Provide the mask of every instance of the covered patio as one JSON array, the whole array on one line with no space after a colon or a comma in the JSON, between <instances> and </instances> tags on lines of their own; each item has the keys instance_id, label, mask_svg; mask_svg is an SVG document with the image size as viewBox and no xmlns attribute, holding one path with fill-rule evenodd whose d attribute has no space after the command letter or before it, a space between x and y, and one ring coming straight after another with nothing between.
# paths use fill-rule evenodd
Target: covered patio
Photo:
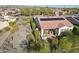
<instances>
[{"instance_id":1,"label":"covered patio","mask_svg":"<svg viewBox=\"0 0 79 59\"><path fill-rule=\"evenodd\" d=\"M58 29L42 29L41 32L42 39L45 39L55 37L58 35Z\"/></svg>"}]
</instances>

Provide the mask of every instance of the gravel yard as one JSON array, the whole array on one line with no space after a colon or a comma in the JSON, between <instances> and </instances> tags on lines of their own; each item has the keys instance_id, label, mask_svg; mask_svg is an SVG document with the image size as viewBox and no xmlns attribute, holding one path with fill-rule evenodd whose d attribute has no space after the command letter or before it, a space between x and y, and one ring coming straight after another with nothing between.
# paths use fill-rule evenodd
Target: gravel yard
<instances>
[{"instance_id":1,"label":"gravel yard","mask_svg":"<svg viewBox=\"0 0 79 59\"><path fill-rule=\"evenodd\" d=\"M7 52L12 53L12 52L16 53L20 53L24 52L23 49L26 48L26 43L27 43L29 38L28 37L28 36L30 33L33 38L33 34L32 36L31 31L32 31L29 23L28 23L25 25L23 25L22 21L23 23L23 18L24 17L20 16L18 21L17 22L19 29L19 30L11 34L4 43L0 50L0 52Z\"/></svg>"}]
</instances>

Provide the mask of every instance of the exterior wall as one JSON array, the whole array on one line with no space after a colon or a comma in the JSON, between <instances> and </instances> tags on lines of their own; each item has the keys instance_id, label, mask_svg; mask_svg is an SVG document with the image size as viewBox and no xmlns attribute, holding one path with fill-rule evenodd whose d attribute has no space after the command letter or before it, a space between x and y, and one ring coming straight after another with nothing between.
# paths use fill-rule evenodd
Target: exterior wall
<instances>
[{"instance_id":1,"label":"exterior wall","mask_svg":"<svg viewBox=\"0 0 79 59\"><path fill-rule=\"evenodd\" d=\"M34 18L33 20L34 20L37 25L38 28L40 28L40 25L38 20Z\"/></svg>"},{"instance_id":2,"label":"exterior wall","mask_svg":"<svg viewBox=\"0 0 79 59\"><path fill-rule=\"evenodd\" d=\"M41 36L43 40L46 40L47 38L48 37L44 36L44 29L41 29Z\"/></svg>"},{"instance_id":3,"label":"exterior wall","mask_svg":"<svg viewBox=\"0 0 79 59\"><path fill-rule=\"evenodd\" d=\"M44 29L41 29L41 35L42 37L44 33Z\"/></svg>"},{"instance_id":4,"label":"exterior wall","mask_svg":"<svg viewBox=\"0 0 79 59\"><path fill-rule=\"evenodd\" d=\"M58 35L62 34L60 33L63 32L67 30L73 30L73 26L71 27L63 26L65 27L59 28L59 30Z\"/></svg>"},{"instance_id":5,"label":"exterior wall","mask_svg":"<svg viewBox=\"0 0 79 59\"><path fill-rule=\"evenodd\" d=\"M67 30L73 30L73 26L71 27L64 26L64 27L58 29L58 37L61 33L62 32L63 32ZM41 29L41 35L42 39L47 39L46 35L45 37L44 34L44 29Z\"/></svg>"}]
</instances>

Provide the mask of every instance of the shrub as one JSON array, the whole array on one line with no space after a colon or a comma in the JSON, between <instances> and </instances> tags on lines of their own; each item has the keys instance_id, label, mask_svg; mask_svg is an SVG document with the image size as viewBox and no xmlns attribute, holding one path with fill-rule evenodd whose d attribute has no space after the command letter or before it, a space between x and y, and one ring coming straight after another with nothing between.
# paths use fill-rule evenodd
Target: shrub
<instances>
[{"instance_id":1,"label":"shrub","mask_svg":"<svg viewBox=\"0 0 79 59\"><path fill-rule=\"evenodd\" d=\"M50 51L50 46L48 41L42 41L40 52L44 53L48 53L52 51Z\"/></svg>"},{"instance_id":2,"label":"shrub","mask_svg":"<svg viewBox=\"0 0 79 59\"><path fill-rule=\"evenodd\" d=\"M60 41L59 48L59 52L62 52L60 51L65 52L69 52L71 50L73 42L67 37L63 37Z\"/></svg>"},{"instance_id":3,"label":"shrub","mask_svg":"<svg viewBox=\"0 0 79 59\"><path fill-rule=\"evenodd\" d=\"M18 30L19 29L17 24L15 23L17 22L9 22L9 25L13 28L12 32L14 32Z\"/></svg>"},{"instance_id":4,"label":"shrub","mask_svg":"<svg viewBox=\"0 0 79 59\"><path fill-rule=\"evenodd\" d=\"M75 26L74 30L73 28L73 32L75 35L79 35L79 26Z\"/></svg>"},{"instance_id":5,"label":"shrub","mask_svg":"<svg viewBox=\"0 0 79 59\"><path fill-rule=\"evenodd\" d=\"M31 23L33 31L35 30L36 26L35 22L33 22Z\"/></svg>"},{"instance_id":6,"label":"shrub","mask_svg":"<svg viewBox=\"0 0 79 59\"><path fill-rule=\"evenodd\" d=\"M28 52L30 52L34 50L34 41L35 40L32 39L28 40L27 49Z\"/></svg>"},{"instance_id":7,"label":"shrub","mask_svg":"<svg viewBox=\"0 0 79 59\"><path fill-rule=\"evenodd\" d=\"M27 18L27 23L30 23L30 18Z\"/></svg>"},{"instance_id":8,"label":"shrub","mask_svg":"<svg viewBox=\"0 0 79 59\"><path fill-rule=\"evenodd\" d=\"M11 27L13 27L13 32L17 31L19 29L17 24L15 24Z\"/></svg>"},{"instance_id":9,"label":"shrub","mask_svg":"<svg viewBox=\"0 0 79 59\"><path fill-rule=\"evenodd\" d=\"M10 29L9 27L6 27L2 30L7 31L11 30Z\"/></svg>"},{"instance_id":10,"label":"shrub","mask_svg":"<svg viewBox=\"0 0 79 59\"><path fill-rule=\"evenodd\" d=\"M17 23L15 22L9 22L9 25L12 26Z\"/></svg>"},{"instance_id":11,"label":"shrub","mask_svg":"<svg viewBox=\"0 0 79 59\"><path fill-rule=\"evenodd\" d=\"M52 40L52 44L56 44L57 46L58 42L58 40L59 39L55 38L50 39Z\"/></svg>"},{"instance_id":12,"label":"shrub","mask_svg":"<svg viewBox=\"0 0 79 59\"><path fill-rule=\"evenodd\" d=\"M30 18L24 18L23 20L23 24L26 25L28 23L30 23Z\"/></svg>"},{"instance_id":13,"label":"shrub","mask_svg":"<svg viewBox=\"0 0 79 59\"><path fill-rule=\"evenodd\" d=\"M40 40L40 31L39 30L35 30L34 32L35 38L36 40Z\"/></svg>"},{"instance_id":14,"label":"shrub","mask_svg":"<svg viewBox=\"0 0 79 59\"><path fill-rule=\"evenodd\" d=\"M58 47L58 38L54 37L51 39L50 39L49 43L50 41L50 47L52 53L52 51L55 52L55 51Z\"/></svg>"}]
</instances>

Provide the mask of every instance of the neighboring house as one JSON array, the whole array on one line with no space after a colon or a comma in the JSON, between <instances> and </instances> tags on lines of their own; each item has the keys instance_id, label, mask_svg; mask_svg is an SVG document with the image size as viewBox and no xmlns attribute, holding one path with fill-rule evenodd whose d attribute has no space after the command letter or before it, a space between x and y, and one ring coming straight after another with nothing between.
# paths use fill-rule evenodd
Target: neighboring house
<instances>
[{"instance_id":1,"label":"neighboring house","mask_svg":"<svg viewBox=\"0 0 79 59\"><path fill-rule=\"evenodd\" d=\"M1 30L6 27L10 25L9 24L7 21L2 22L1 20L0 23L0 30Z\"/></svg>"},{"instance_id":2,"label":"neighboring house","mask_svg":"<svg viewBox=\"0 0 79 59\"><path fill-rule=\"evenodd\" d=\"M79 16L72 16L74 17L69 16L71 17L67 17L65 18L73 24L79 25Z\"/></svg>"},{"instance_id":3,"label":"neighboring house","mask_svg":"<svg viewBox=\"0 0 79 59\"><path fill-rule=\"evenodd\" d=\"M15 17L8 16L4 16L4 19L9 22L13 22L17 20L16 19Z\"/></svg>"},{"instance_id":4,"label":"neighboring house","mask_svg":"<svg viewBox=\"0 0 79 59\"><path fill-rule=\"evenodd\" d=\"M74 28L73 24L72 24L66 19L62 16L57 16L49 17L41 16L39 17L34 17L35 23L36 21L37 26L40 30L42 39L52 38L50 37L54 36L58 36L61 35L64 31L71 30L73 30L73 26Z\"/></svg>"},{"instance_id":5,"label":"neighboring house","mask_svg":"<svg viewBox=\"0 0 79 59\"><path fill-rule=\"evenodd\" d=\"M11 13L16 14L17 10L15 9L0 9L0 17L1 15L0 20L0 30L1 30L6 27L9 26L9 22L13 22L16 21L16 17L12 16L8 16L7 13L9 12L13 12Z\"/></svg>"},{"instance_id":6,"label":"neighboring house","mask_svg":"<svg viewBox=\"0 0 79 59\"><path fill-rule=\"evenodd\" d=\"M0 21L0 30L1 30L6 27L9 26L9 22L13 22L16 21L16 18L7 16L4 16L4 18L1 18Z\"/></svg>"}]
</instances>

